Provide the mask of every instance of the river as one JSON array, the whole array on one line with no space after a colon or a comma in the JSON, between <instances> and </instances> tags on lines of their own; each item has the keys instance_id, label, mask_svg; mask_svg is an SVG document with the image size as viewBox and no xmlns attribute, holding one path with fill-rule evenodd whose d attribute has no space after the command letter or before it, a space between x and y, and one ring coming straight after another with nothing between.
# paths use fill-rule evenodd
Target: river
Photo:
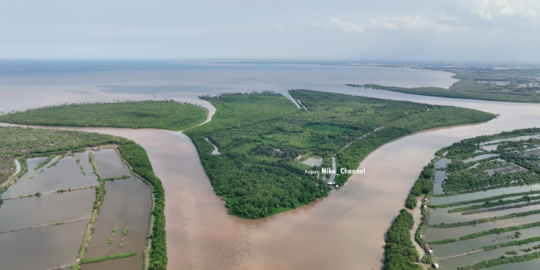
<instances>
[{"instance_id":1,"label":"river","mask_svg":"<svg viewBox=\"0 0 540 270\"><path fill-rule=\"evenodd\" d=\"M339 85L319 87L307 84L304 88L346 93L372 97L465 107L497 113L501 116L487 123L426 131L394 141L381 147L369 155L359 166L369 172L365 175L352 175L346 187L332 192L329 197L318 200L307 206L259 220L244 220L227 214L224 204L215 194L201 165L195 148L189 139L180 132L143 129L137 130L106 128L78 128L77 130L93 131L120 136L133 140L146 149L157 176L162 180L166 193L166 224L169 262L169 269L247 269L251 270L302 269L320 270L331 269L381 269L385 233L402 206L409 191L423 166L429 162L436 150L465 138L535 126L540 116L540 105L507 103L428 97L344 87ZM446 84L453 82L446 77ZM345 78L340 78L344 82L350 82ZM68 97L62 97L62 103ZM33 106L38 103L28 103Z\"/></svg>"}]
</instances>

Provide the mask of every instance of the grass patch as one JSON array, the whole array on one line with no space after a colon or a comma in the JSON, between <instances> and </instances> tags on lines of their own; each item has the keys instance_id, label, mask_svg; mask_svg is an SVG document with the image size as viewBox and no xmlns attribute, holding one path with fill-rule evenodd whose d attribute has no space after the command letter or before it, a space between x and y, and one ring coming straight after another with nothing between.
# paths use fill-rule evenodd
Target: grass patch
<instances>
[{"instance_id":1,"label":"grass patch","mask_svg":"<svg viewBox=\"0 0 540 270\"><path fill-rule=\"evenodd\" d=\"M97 257L88 259L82 259L80 262L80 264L84 264L97 263L105 261L110 260L125 258L137 255L137 253L135 252L129 252L127 253L123 253L106 256L101 257Z\"/></svg>"},{"instance_id":2,"label":"grass patch","mask_svg":"<svg viewBox=\"0 0 540 270\"><path fill-rule=\"evenodd\" d=\"M343 128L338 126L332 125L304 125L303 128L321 132L331 132L340 133L345 132L350 130L351 129Z\"/></svg>"},{"instance_id":3,"label":"grass patch","mask_svg":"<svg viewBox=\"0 0 540 270\"><path fill-rule=\"evenodd\" d=\"M55 156L53 155L48 157L47 158L37 165L34 169L35 170L37 170L43 167L51 161Z\"/></svg>"}]
</instances>

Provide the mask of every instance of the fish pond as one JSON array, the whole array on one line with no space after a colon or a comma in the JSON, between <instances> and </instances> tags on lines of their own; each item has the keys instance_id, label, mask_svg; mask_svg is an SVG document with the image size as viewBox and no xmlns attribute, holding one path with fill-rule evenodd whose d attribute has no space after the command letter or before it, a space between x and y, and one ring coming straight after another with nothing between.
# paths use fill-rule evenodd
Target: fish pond
<instances>
[{"instance_id":1,"label":"fish pond","mask_svg":"<svg viewBox=\"0 0 540 270\"><path fill-rule=\"evenodd\" d=\"M432 259L439 264L441 269L474 269L473 265L480 263L493 269L540 269L540 260L534 260L533 253L540 251L540 180L540 169L537 164L540 139L530 131L514 131L516 135L527 135L499 139L500 135L477 138L473 145L466 140L446 148L449 153L434 163L434 183L432 193L426 213L428 226L420 232L423 236L422 244L426 250L432 250ZM518 263L500 263L513 256L512 261L522 261Z\"/></svg>"},{"instance_id":2,"label":"fish pond","mask_svg":"<svg viewBox=\"0 0 540 270\"><path fill-rule=\"evenodd\" d=\"M96 198L96 186L101 185L90 161L89 151L67 155L27 159L28 171L2 193L3 203L0 207L0 259L3 269L23 270L30 269L49 269L72 265L78 257L79 252L87 226L92 217L94 202ZM130 252L137 252L136 256L93 264L84 264L82 269L141 269L143 265L143 255L146 245L152 205L151 188L146 182L132 175L129 168L121 159L115 149L105 149L91 152L99 174L104 178L120 178L113 181L103 181L106 193L94 226L94 231L84 259Z\"/></svg>"}]
</instances>

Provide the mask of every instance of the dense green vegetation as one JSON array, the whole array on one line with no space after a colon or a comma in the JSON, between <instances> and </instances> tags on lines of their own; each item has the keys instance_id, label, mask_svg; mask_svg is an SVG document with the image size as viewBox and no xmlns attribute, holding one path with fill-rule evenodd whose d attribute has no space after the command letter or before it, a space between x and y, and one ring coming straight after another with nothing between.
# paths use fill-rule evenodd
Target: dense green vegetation
<instances>
[{"instance_id":1,"label":"dense green vegetation","mask_svg":"<svg viewBox=\"0 0 540 270\"><path fill-rule=\"evenodd\" d=\"M376 148L395 139L418 131L437 127L487 121L495 117L491 114L472 110L369 98L304 90L290 90L292 98L301 101L309 110L299 110L287 99L281 95L269 92L246 94L227 94L216 97L201 97L214 105L218 109L211 122L186 132L196 146L203 165L216 193L223 196L230 213L245 218L258 218L270 215L306 204L318 198L326 196L329 190L317 175L306 174L305 170L318 170L318 167L312 168L297 161L298 155L318 155L324 157L324 164L328 167L331 156L336 155L337 168L356 169L361 161ZM346 174L335 177L336 184L341 185L351 176ZM205 139L207 138L218 147L221 155L211 155L213 148ZM354 142L345 150L339 151L350 142Z\"/></svg>"},{"instance_id":2,"label":"dense green vegetation","mask_svg":"<svg viewBox=\"0 0 540 270\"><path fill-rule=\"evenodd\" d=\"M479 269L492 267L494 266L508 264L512 263L516 263L528 261L540 258L540 252L536 252L534 253L528 254L520 256L516 256L508 257L503 256L499 258L480 262L471 266L463 267L459 267L456 269L461 270L475 270Z\"/></svg>"},{"instance_id":3,"label":"dense green vegetation","mask_svg":"<svg viewBox=\"0 0 540 270\"><path fill-rule=\"evenodd\" d=\"M34 125L55 126L100 127L141 128L154 128L176 130L182 130L196 125L203 122L206 118L206 111L204 108L190 104L183 104L170 100L172 101L152 101L109 103L83 104L74 104L33 109L22 112L16 112L4 115L0 115L0 122Z\"/></svg>"},{"instance_id":4,"label":"dense green vegetation","mask_svg":"<svg viewBox=\"0 0 540 270\"><path fill-rule=\"evenodd\" d=\"M512 72L505 72L501 70L494 70L490 72L461 71L450 71L456 73L453 77L459 80L447 89L439 87L423 87L409 88L386 86L374 84L345 84L351 87L362 87L379 90L385 90L420 95L455 98L515 102L540 102L540 94L536 91L540 91L540 86L525 86L527 83L539 81L533 79L536 75L525 71L516 73L514 69ZM495 85L499 82L505 82L510 83L507 85Z\"/></svg>"},{"instance_id":5,"label":"dense green vegetation","mask_svg":"<svg viewBox=\"0 0 540 270\"><path fill-rule=\"evenodd\" d=\"M470 167L451 173L442 185L445 192L442 196L450 196L456 194L519 185L526 185L540 182L540 169L536 164L538 157L526 154L526 150L535 148L540 144L540 140L532 138L519 141L504 141L499 143L497 150L491 153L497 154L500 160L486 159L472 167ZM458 163L465 157L469 157L476 152L482 151L482 145L494 140L515 137L534 135L540 134L540 128L531 128L529 129L517 130L494 135L484 136L463 140L448 147L441 149L436 153L440 155L444 152L448 151L447 158L451 158L454 163ZM504 198L504 194L498 198ZM480 202L478 199L474 202Z\"/></svg>"},{"instance_id":6,"label":"dense green vegetation","mask_svg":"<svg viewBox=\"0 0 540 270\"><path fill-rule=\"evenodd\" d=\"M414 222L412 215L404 209L402 209L394 221L387 233L385 249L384 270L422 270L421 266L414 263L419 260L419 255L414 246L411 240L410 230L413 228Z\"/></svg>"},{"instance_id":7,"label":"dense green vegetation","mask_svg":"<svg viewBox=\"0 0 540 270\"><path fill-rule=\"evenodd\" d=\"M411 195L410 194L407 198L405 205L406 207L410 209L414 209L417 205L417 201L415 196Z\"/></svg>"},{"instance_id":8,"label":"dense green vegetation","mask_svg":"<svg viewBox=\"0 0 540 270\"><path fill-rule=\"evenodd\" d=\"M457 239L444 239L440 240L426 242L431 245L440 244L452 243L458 241Z\"/></svg>"},{"instance_id":9,"label":"dense green vegetation","mask_svg":"<svg viewBox=\"0 0 540 270\"><path fill-rule=\"evenodd\" d=\"M131 142L120 145L118 149L122 157L132 168L133 172L149 181L153 188L154 202L154 208L152 213L154 217L153 221L152 232L150 237L152 240L149 255L150 262L148 269L153 270L165 270L168 262L166 241L164 208L165 206L165 196L163 187L160 179L156 177L154 173L146 152L140 145Z\"/></svg>"},{"instance_id":10,"label":"dense green vegetation","mask_svg":"<svg viewBox=\"0 0 540 270\"><path fill-rule=\"evenodd\" d=\"M413 187L411 190L406 202L405 206L410 209L414 209L416 206L416 198L414 198L423 194L430 194L433 189L433 181L435 170L433 163L431 163L426 166L423 169Z\"/></svg>"},{"instance_id":11,"label":"dense green vegetation","mask_svg":"<svg viewBox=\"0 0 540 270\"><path fill-rule=\"evenodd\" d=\"M85 264L102 262L108 260L119 259L134 256L138 254L135 252L129 252L127 253L123 253L106 256L101 257L97 257L88 259L82 259L80 262L80 264Z\"/></svg>"}]
</instances>

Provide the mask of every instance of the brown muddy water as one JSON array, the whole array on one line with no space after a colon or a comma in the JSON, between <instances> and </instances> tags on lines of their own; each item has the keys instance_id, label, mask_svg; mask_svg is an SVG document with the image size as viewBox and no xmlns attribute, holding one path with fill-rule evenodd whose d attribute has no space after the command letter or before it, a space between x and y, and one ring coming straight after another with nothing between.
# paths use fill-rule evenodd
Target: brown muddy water
<instances>
[{"instance_id":1,"label":"brown muddy water","mask_svg":"<svg viewBox=\"0 0 540 270\"><path fill-rule=\"evenodd\" d=\"M131 269L137 270L142 269L143 256L141 252L138 252L137 255L131 257L119 259L109 260L104 262L88 264L81 265L81 270L107 270L124 269L133 270Z\"/></svg>"},{"instance_id":2,"label":"brown muddy water","mask_svg":"<svg viewBox=\"0 0 540 270\"><path fill-rule=\"evenodd\" d=\"M33 197L20 199L6 200L0 209L0 232L42 224L54 223L91 217L92 206L95 199L95 189L85 189L59 194L45 194L40 197Z\"/></svg>"},{"instance_id":3,"label":"brown muddy water","mask_svg":"<svg viewBox=\"0 0 540 270\"><path fill-rule=\"evenodd\" d=\"M128 252L137 252L137 256L124 259L119 262L99 264L99 266L85 266L84 269L122 269L129 270L142 268L143 260L142 254L146 244L146 239L152 203L150 186L141 180L130 174L129 169L126 164L121 161L115 150L111 149L94 151L94 155L97 165L98 170L103 177L116 177L129 174L131 178L123 180L107 181L105 184L106 193L103 205L100 207L100 211L97 222L95 223L94 230L85 258L89 258L98 257ZM112 234L112 230L115 224L118 226L112 243L108 245L108 240ZM129 229L127 235L123 236L122 231L126 225ZM123 243L122 247L118 247L120 243ZM102 174L102 168L105 174Z\"/></svg>"},{"instance_id":4,"label":"brown muddy water","mask_svg":"<svg viewBox=\"0 0 540 270\"><path fill-rule=\"evenodd\" d=\"M94 161L102 178L109 178L120 177L124 175L129 176L131 175L130 171L128 167L119 157L115 149L104 149L99 151L92 151L94 156Z\"/></svg>"},{"instance_id":5,"label":"brown muddy water","mask_svg":"<svg viewBox=\"0 0 540 270\"><path fill-rule=\"evenodd\" d=\"M487 123L434 130L420 133L400 139L381 147L369 155L359 166L370 172L365 175L354 175L350 179L347 186L331 193L329 197L318 200L307 206L259 220L245 220L228 215L223 202L215 194L201 165L195 148L189 139L181 133L158 130L138 130L101 128L91 129L77 129L116 135L131 139L146 148L156 174L162 180L166 193L166 222L169 269L222 269L273 270L306 269L315 270L338 269L380 269L382 265L384 240L385 233L403 205L409 191L421 170L432 158L436 151L462 139L539 125L540 104L521 104L438 98L336 86L322 89L315 86L310 88L373 97L472 108L500 114L500 117Z\"/></svg>"},{"instance_id":6,"label":"brown muddy water","mask_svg":"<svg viewBox=\"0 0 540 270\"><path fill-rule=\"evenodd\" d=\"M88 153L78 153L73 156L65 156L59 163L47 169L48 166L56 161L58 157L56 157L47 164L38 170L33 169L46 158L28 159L28 172L8 188L5 192L1 194L1 198L7 198L33 194L37 192L45 193L51 191L56 191L62 189L68 190L70 188L75 188L98 185L97 177L92 173L93 171L88 159ZM82 175L80 167L76 163L77 158L80 160L80 164L84 169L86 175Z\"/></svg>"},{"instance_id":7,"label":"brown muddy water","mask_svg":"<svg viewBox=\"0 0 540 270\"><path fill-rule=\"evenodd\" d=\"M84 231L89 221L82 221L56 226L44 227L10 233L0 234L0 255L1 269L12 270L42 270L74 263L83 237Z\"/></svg>"}]
</instances>

